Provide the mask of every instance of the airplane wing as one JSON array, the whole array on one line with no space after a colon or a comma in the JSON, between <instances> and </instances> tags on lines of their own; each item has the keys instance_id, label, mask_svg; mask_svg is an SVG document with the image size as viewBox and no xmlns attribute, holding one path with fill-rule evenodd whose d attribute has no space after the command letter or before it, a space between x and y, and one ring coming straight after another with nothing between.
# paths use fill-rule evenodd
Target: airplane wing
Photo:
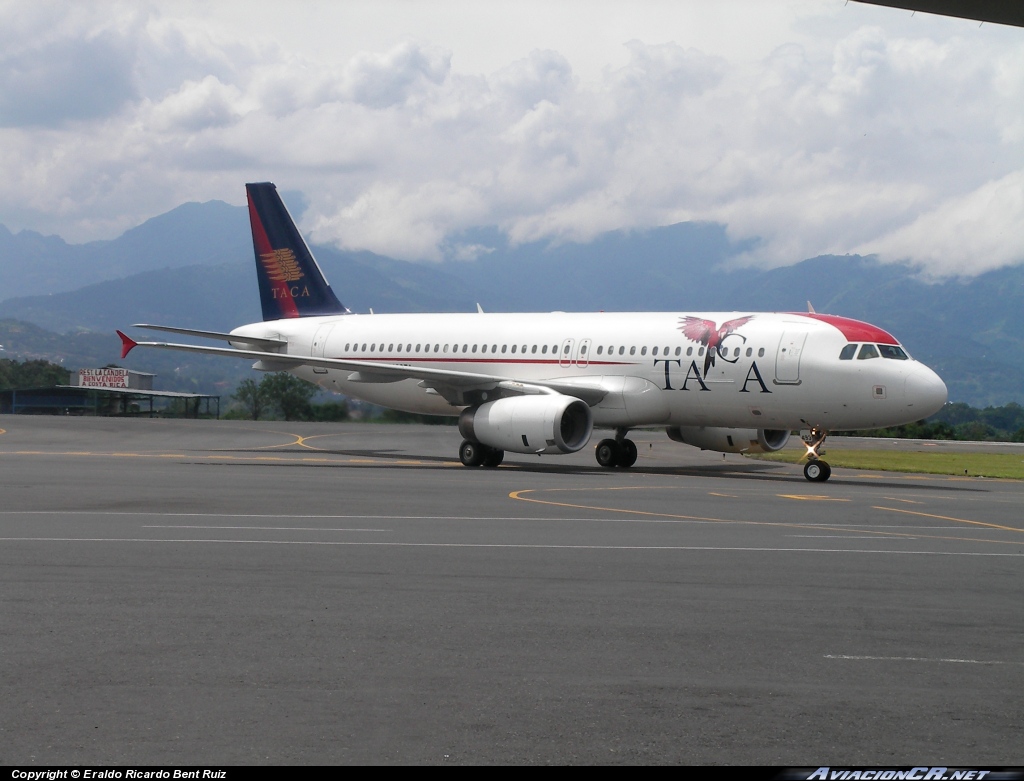
<instances>
[{"instance_id":1,"label":"airplane wing","mask_svg":"<svg viewBox=\"0 0 1024 781\"><path fill-rule=\"evenodd\" d=\"M552 392L575 397L592 406L599 403L609 392L590 378L551 380L531 380L525 382L514 377L413 366L405 364L337 359L265 351L160 342L136 341L119 330L115 331L122 341L122 359L136 346L224 356L256 360L258 368L269 371L281 371L303 366L327 368L351 372L346 379L350 382L371 383L397 382L408 379L419 380L422 387L433 389L454 404L461 404L461 394L467 390L498 390L511 395L546 393ZM158 329L200 336L205 332L165 327ZM247 342L263 341L276 344L277 340L258 340L235 335L230 337L232 341ZM219 334L215 338L223 338L231 335Z\"/></svg>"}]
</instances>

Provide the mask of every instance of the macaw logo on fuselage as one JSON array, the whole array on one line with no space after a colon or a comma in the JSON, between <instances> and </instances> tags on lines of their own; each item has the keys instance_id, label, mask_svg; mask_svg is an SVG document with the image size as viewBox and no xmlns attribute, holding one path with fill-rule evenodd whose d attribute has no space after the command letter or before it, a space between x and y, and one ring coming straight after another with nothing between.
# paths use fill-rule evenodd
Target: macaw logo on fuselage
<instances>
[{"instance_id":1,"label":"macaw logo on fuselage","mask_svg":"<svg viewBox=\"0 0 1024 781\"><path fill-rule=\"evenodd\" d=\"M687 338L702 345L706 350L703 375L706 379L709 368L715 366L715 354L730 363L738 362L738 356L731 360L727 356L727 352L723 352L723 344L726 338L734 333L737 329L751 320L754 316L748 316L727 321L718 329L715 322L691 316L680 318L679 328ZM747 337L736 334L745 344Z\"/></svg>"},{"instance_id":2,"label":"macaw logo on fuselage","mask_svg":"<svg viewBox=\"0 0 1024 781\"><path fill-rule=\"evenodd\" d=\"M306 285L296 285L288 284L300 281L304 276L293 251L289 247L260 254L260 260L272 285L272 295L274 299L288 297L292 298L309 297L309 291Z\"/></svg>"},{"instance_id":3,"label":"macaw logo on fuselage","mask_svg":"<svg viewBox=\"0 0 1024 781\"><path fill-rule=\"evenodd\" d=\"M737 348L733 358L729 358L728 351L724 344L727 337L734 336L746 343L746 337L735 331L751 320L754 316L747 316L727 321L720 327L713 321L690 316L680 317L679 328L687 338L702 345L704 352L703 373L699 368L696 360L692 360L680 390L690 390L690 382L697 382L700 391L709 391L706 381L709 369L715 366L716 357L733 365L739 361L741 351ZM742 386L739 392L751 392L747 385L756 384L762 393L771 393L765 383L757 366L756 361L752 361ZM665 382L664 390L675 390L671 384L670 365L682 366L681 359L654 359L655 367L664 362Z\"/></svg>"}]
</instances>

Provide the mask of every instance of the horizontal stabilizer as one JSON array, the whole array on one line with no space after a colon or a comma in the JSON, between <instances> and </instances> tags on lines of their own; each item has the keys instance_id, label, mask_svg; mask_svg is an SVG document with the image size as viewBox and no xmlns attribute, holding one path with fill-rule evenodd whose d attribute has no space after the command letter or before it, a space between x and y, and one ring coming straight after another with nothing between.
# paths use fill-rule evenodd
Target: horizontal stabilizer
<instances>
[{"instance_id":1,"label":"horizontal stabilizer","mask_svg":"<svg viewBox=\"0 0 1024 781\"><path fill-rule=\"evenodd\" d=\"M270 350L287 345L287 341L261 337L252 337L220 332L147 324L133 324L132 327L181 334L203 338L247 344Z\"/></svg>"},{"instance_id":2,"label":"horizontal stabilizer","mask_svg":"<svg viewBox=\"0 0 1024 781\"><path fill-rule=\"evenodd\" d=\"M127 356L134 347L138 346L139 344L119 330L115 330L122 342L121 359L127 358Z\"/></svg>"}]
</instances>

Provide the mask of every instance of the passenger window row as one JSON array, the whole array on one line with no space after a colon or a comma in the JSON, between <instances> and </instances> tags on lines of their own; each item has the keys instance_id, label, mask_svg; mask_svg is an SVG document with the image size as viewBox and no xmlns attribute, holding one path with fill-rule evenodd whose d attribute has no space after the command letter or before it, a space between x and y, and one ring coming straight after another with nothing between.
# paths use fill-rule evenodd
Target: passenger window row
<instances>
[{"instance_id":1,"label":"passenger window row","mask_svg":"<svg viewBox=\"0 0 1024 781\"><path fill-rule=\"evenodd\" d=\"M404 346L402 344L346 343L344 352L379 353L401 354L408 353L478 354L495 354L499 352L499 345L457 344L438 344L409 343ZM510 345L504 344L500 346L500 354L549 354L549 345ZM616 355L637 355L646 356L649 350L648 346L617 346L608 346L606 355L611 356ZM678 346L673 350L669 347L660 348L656 346L650 349L650 354L655 357L661 355L667 357L673 354L677 357L682 356L682 347ZM720 353L727 358L731 355L735 358L740 358L744 348L737 347L731 349L723 348ZM568 356L571 351L571 344L565 344L562 351L564 356ZM587 354L588 346L585 342L580 348L581 357ZM689 345L686 349L686 356L693 356L695 347ZM605 346L597 346L596 355L605 355ZM746 357L752 357L754 348L748 347L744 350ZM703 356L705 348L702 346L696 349L696 356ZM558 353L558 345L551 345L550 354L554 355ZM757 357L765 357L765 348L758 348Z\"/></svg>"},{"instance_id":2,"label":"passenger window row","mask_svg":"<svg viewBox=\"0 0 1024 781\"><path fill-rule=\"evenodd\" d=\"M470 353L493 354L499 352L499 345L457 344L436 344L432 345L420 343L415 344L415 350L412 343L405 345L392 343L387 345L372 343L346 343L344 352L395 353L440 353L449 354ZM510 349L508 344L500 346L500 353L525 353L535 354L539 352L544 355L549 353L549 345L512 345ZM551 345L550 354L556 354L558 350L558 345ZM565 352L570 352L567 344Z\"/></svg>"}]
</instances>

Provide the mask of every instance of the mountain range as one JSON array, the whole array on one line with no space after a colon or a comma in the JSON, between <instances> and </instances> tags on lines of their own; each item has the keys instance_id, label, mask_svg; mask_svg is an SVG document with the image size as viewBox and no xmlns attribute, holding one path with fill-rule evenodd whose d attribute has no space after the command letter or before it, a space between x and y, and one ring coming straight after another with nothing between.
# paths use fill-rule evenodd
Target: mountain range
<instances>
[{"instance_id":1,"label":"mountain range","mask_svg":"<svg viewBox=\"0 0 1024 781\"><path fill-rule=\"evenodd\" d=\"M364 252L345 252L330 246L313 246L313 251L340 299L355 312L473 311L478 302L488 311L805 311L809 301L816 310L866 320L893 332L911 353L937 370L950 388L950 399L986 407L1024 399L1024 266L1007 267L973 277L929 281L911 267L861 256L822 256L772 270L737 267L735 259L752 245L731 243L722 224L684 223L646 230L608 232L587 243L534 243L511 246L498 229L476 229L450 239L451 246L473 246L477 259L413 263ZM117 362L119 343L112 330L140 321L223 331L260 318L246 208L215 202L185 204L126 232L117 239L76 245L28 231L13 234L0 225L0 341L7 357L45 357L73 368ZM139 351L122 364L158 374L157 387L222 393L251 372L246 362Z\"/></svg>"}]
</instances>

